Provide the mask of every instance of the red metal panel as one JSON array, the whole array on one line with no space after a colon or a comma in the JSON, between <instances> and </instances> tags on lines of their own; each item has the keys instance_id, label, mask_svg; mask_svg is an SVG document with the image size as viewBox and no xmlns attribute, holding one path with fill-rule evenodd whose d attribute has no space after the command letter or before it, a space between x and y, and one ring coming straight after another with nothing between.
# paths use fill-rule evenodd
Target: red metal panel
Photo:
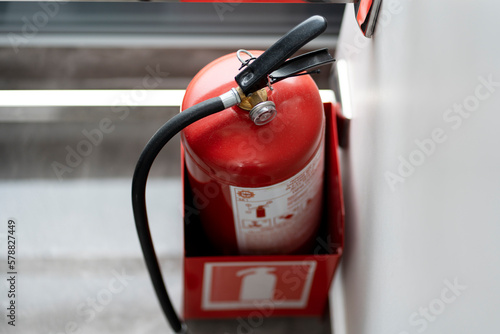
<instances>
[{"instance_id":1,"label":"red metal panel","mask_svg":"<svg viewBox=\"0 0 500 334\"><path fill-rule=\"evenodd\" d=\"M359 26L361 27L362 25L367 19L371 9L373 0L361 0L360 2L358 11L357 16L357 21Z\"/></svg>"}]
</instances>

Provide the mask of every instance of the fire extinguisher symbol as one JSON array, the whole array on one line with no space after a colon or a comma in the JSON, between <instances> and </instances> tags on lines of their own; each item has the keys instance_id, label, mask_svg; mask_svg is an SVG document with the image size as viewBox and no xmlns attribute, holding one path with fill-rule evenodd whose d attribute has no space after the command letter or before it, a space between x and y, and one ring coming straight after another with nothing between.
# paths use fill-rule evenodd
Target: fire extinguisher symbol
<instances>
[{"instance_id":1,"label":"fire extinguisher symbol","mask_svg":"<svg viewBox=\"0 0 500 334\"><path fill-rule=\"evenodd\" d=\"M303 308L307 307L313 280L315 276L316 261L250 261L205 263L203 275L202 310L232 310L255 309L256 306L269 301L278 309ZM301 273L294 276L293 285L289 278L289 273Z\"/></svg>"},{"instance_id":2,"label":"fire extinguisher symbol","mask_svg":"<svg viewBox=\"0 0 500 334\"><path fill-rule=\"evenodd\" d=\"M258 206L256 210L256 217L259 218L264 218L266 215L265 206L261 206L263 205L259 206Z\"/></svg>"},{"instance_id":3,"label":"fire extinguisher symbol","mask_svg":"<svg viewBox=\"0 0 500 334\"><path fill-rule=\"evenodd\" d=\"M243 276L241 284L239 299L240 301L257 300L272 300L274 295L277 278L275 273L274 275L275 268L265 267L256 267L254 268L250 268L239 271L235 274L239 277Z\"/></svg>"},{"instance_id":4,"label":"fire extinguisher symbol","mask_svg":"<svg viewBox=\"0 0 500 334\"><path fill-rule=\"evenodd\" d=\"M266 216L266 208L270 208L269 207L271 203L272 205L273 201L268 201L264 204L262 204L255 206L249 203L246 204L247 209L246 209L245 213L254 215L252 214L253 210L255 210L255 214L256 218L265 218Z\"/></svg>"}]
</instances>

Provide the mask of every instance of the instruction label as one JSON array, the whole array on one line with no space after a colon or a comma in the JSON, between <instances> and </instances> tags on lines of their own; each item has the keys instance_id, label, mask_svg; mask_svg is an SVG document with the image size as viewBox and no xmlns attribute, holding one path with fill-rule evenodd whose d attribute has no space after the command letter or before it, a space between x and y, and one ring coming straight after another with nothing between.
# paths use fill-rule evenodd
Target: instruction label
<instances>
[{"instance_id":1,"label":"instruction label","mask_svg":"<svg viewBox=\"0 0 500 334\"><path fill-rule=\"evenodd\" d=\"M292 177L275 185L257 188L247 188L230 186L232 205L236 234L240 254L262 254L271 253L276 254L292 252L313 236L319 223L321 211L323 175L324 171L324 144L323 142L314 157L302 170Z\"/></svg>"}]
</instances>

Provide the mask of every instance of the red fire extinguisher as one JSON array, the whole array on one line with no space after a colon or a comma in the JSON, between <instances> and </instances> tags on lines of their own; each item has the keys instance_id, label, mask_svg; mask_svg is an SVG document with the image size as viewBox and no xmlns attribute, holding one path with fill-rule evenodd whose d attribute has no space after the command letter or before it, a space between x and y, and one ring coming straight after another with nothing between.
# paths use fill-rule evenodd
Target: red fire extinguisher
<instances>
[{"instance_id":1,"label":"red fire extinguisher","mask_svg":"<svg viewBox=\"0 0 500 334\"><path fill-rule=\"evenodd\" d=\"M183 143L190 187L193 193L194 206L199 212L201 222L205 232L214 247L222 254L289 254L308 251L311 247L319 224L322 199L324 145L323 144L325 122L322 103L317 86L309 75L291 77L261 89L253 105L237 105L192 124L183 130L181 137ZM216 60L209 64L196 75L187 88L182 106L184 110L200 102L220 95L231 88L239 67L248 60L260 55L263 52L241 50Z\"/></svg>"},{"instance_id":2,"label":"red fire extinguisher","mask_svg":"<svg viewBox=\"0 0 500 334\"><path fill-rule=\"evenodd\" d=\"M175 332L185 332L186 328L174 310L168 296L155 253L149 229L145 199L145 189L150 168L159 152L174 135L181 131L189 180L194 200L203 196L209 199L208 204L198 207L205 231L214 246L223 254L286 254L306 251L311 245L318 226L321 207L324 140L324 120L322 104L317 87L309 75L315 68L334 61L327 50L322 49L289 59L299 49L326 29L326 20L320 16L314 16L295 27L265 52L241 50L214 61L199 72L188 87L182 106L183 111L164 124L147 144L137 163L132 183L132 203L138 235L154 288L164 312Z\"/></svg>"}]
</instances>

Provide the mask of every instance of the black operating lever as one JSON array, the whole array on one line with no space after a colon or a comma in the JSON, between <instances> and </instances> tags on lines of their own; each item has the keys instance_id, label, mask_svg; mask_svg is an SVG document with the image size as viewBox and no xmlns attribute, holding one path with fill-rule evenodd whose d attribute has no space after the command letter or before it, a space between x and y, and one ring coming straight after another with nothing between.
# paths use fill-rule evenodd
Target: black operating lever
<instances>
[{"instance_id":1,"label":"black operating lever","mask_svg":"<svg viewBox=\"0 0 500 334\"><path fill-rule=\"evenodd\" d=\"M246 96L268 85L268 76L273 72L277 70L284 64L286 60L303 46L318 36L326 30L327 24L326 20L323 16L315 15L304 21L292 29L260 56L243 69L235 78L237 83Z\"/></svg>"}]
</instances>

